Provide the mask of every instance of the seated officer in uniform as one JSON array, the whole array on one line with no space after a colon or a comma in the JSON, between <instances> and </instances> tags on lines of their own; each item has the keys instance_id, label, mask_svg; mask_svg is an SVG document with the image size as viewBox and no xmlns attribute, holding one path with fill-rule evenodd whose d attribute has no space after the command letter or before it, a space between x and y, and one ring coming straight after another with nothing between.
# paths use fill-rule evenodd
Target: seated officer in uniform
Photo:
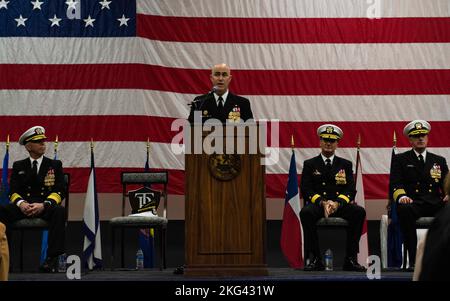
<instances>
[{"instance_id":1,"label":"seated officer in uniform","mask_svg":"<svg viewBox=\"0 0 450 301\"><path fill-rule=\"evenodd\" d=\"M320 252L316 223L321 217L340 217L346 219L349 224L347 231L346 256L344 261L343 270L350 271L365 271L366 269L357 263L357 254L359 250L359 242L366 213L364 209L353 202L356 193L351 162L335 155L335 151L343 134L340 128L331 124L324 124L317 129L317 134L320 138L321 154L304 162L301 180L301 192L305 201L305 205L300 212L300 219L302 224L306 248L305 259L309 256L310 251L312 256L309 264L303 269L307 271L317 271L324 270Z\"/></svg>"},{"instance_id":2,"label":"seated officer in uniform","mask_svg":"<svg viewBox=\"0 0 450 301\"><path fill-rule=\"evenodd\" d=\"M419 218L425 216L435 216L437 212L441 210L444 205L444 199L443 180L448 171L448 167L445 158L427 151L428 135L431 129L430 125L427 121L421 120L414 120L406 125L403 132L408 138L411 145L412 149L403 153L396 155L393 160L390 173L390 184L393 200L398 204L397 209L400 225L408 252L409 256L410 270L414 269L416 255L417 239L415 221Z\"/></svg>"},{"instance_id":3,"label":"seated officer in uniform","mask_svg":"<svg viewBox=\"0 0 450 301\"><path fill-rule=\"evenodd\" d=\"M46 142L45 129L40 126L34 126L23 133L19 140L19 144L24 145L30 156L23 160L14 162L10 183L10 204L0 208L0 221L8 227L12 223L23 218L39 217L45 220L49 221L50 226L49 231L47 257L44 263L39 270L43 272L55 272L57 269L58 255L64 253L65 235L65 209L60 205L64 195L64 184L62 164L60 160L53 160L44 156L46 149Z\"/></svg>"}]
</instances>

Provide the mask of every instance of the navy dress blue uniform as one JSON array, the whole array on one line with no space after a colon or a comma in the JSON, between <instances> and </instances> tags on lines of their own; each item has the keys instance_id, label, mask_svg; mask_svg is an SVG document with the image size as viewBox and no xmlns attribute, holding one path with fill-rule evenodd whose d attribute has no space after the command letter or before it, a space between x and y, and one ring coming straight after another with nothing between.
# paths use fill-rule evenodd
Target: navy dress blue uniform
<instances>
[{"instance_id":1,"label":"navy dress blue uniform","mask_svg":"<svg viewBox=\"0 0 450 301\"><path fill-rule=\"evenodd\" d=\"M44 156L38 174L33 176L32 166L30 158L14 162L10 183L10 197L11 203L5 206L0 212L0 221L4 222L7 226L16 221L22 219L27 218L17 206L17 202L24 200L30 203L43 203L44 201L51 202L45 208L40 217L50 222L47 253L49 257L56 257L64 252L65 230L65 210L60 204L64 197L64 182L62 164L60 160L52 160ZM50 179L54 177L54 181Z\"/></svg>"},{"instance_id":2,"label":"navy dress blue uniform","mask_svg":"<svg viewBox=\"0 0 450 301\"><path fill-rule=\"evenodd\" d=\"M413 201L411 204L398 204L397 208L400 226L403 234L408 251L411 265L415 263L415 258L417 242L417 237L415 225L415 221L422 216L434 216L445 205L442 200L444 196L443 187L443 179L449 170L445 158L427 151L426 156L425 164L421 165L414 151L412 150L396 155L393 160L390 175L390 187L392 187L392 196L394 201L398 202L402 196L409 196Z\"/></svg>"},{"instance_id":3,"label":"navy dress blue uniform","mask_svg":"<svg viewBox=\"0 0 450 301\"><path fill-rule=\"evenodd\" d=\"M305 243L307 250L313 254L313 257L320 257L320 252L318 239L316 222L324 216L324 211L320 203L321 201L332 200L339 203L338 209L330 216L344 218L350 223L347 229L346 256L356 258L359 248L359 242L365 217L365 209L352 203L356 194L352 168L352 163L345 159L335 156L330 170L327 168L321 155L304 162L301 181L301 192L305 201L305 205L300 212L300 217L305 237ZM305 252L305 256L310 255Z\"/></svg>"},{"instance_id":4,"label":"navy dress blue uniform","mask_svg":"<svg viewBox=\"0 0 450 301\"><path fill-rule=\"evenodd\" d=\"M400 225L408 252L409 256L410 267L414 268L417 245L417 237L415 221L422 216L434 216L441 210L444 205L443 199L444 195L443 183L448 170L446 159L441 156L426 151L426 147L428 142L428 135L431 130L431 126L426 120L413 120L404 127L403 134L408 137L413 149L397 155L393 159L390 172L390 182L389 186L392 199L398 204L397 209ZM412 203L408 201L411 199Z\"/></svg>"},{"instance_id":5,"label":"navy dress blue uniform","mask_svg":"<svg viewBox=\"0 0 450 301\"><path fill-rule=\"evenodd\" d=\"M366 213L365 209L353 203L356 192L351 162L335 155L338 142L343 136L342 130L337 126L330 124L320 125L317 130L322 150L320 155L304 162L301 181L301 193L305 201L305 205L300 212L300 218L303 229L305 245L305 259L312 253L312 261L305 267L305 271L323 270L324 268L321 258L316 224L319 219L325 217L325 210L331 217L341 217L348 221L346 248L346 254L343 269L353 271L365 271L365 268L358 264L357 255L359 248L359 242ZM331 205L333 210L329 211Z\"/></svg>"},{"instance_id":6,"label":"navy dress blue uniform","mask_svg":"<svg viewBox=\"0 0 450 301\"><path fill-rule=\"evenodd\" d=\"M253 116L249 100L246 98L228 92L223 109L219 109L218 105L213 93L197 96L192 103L190 114L188 118L190 123L194 123L194 112L197 111L201 114L202 122L212 118L217 119L224 123L228 120L235 122L242 120L245 121L249 119L253 119Z\"/></svg>"},{"instance_id":7,"label":"navy dress blue uniform","mask_svg":"<svg viewBox=\"0 0 450 301\"><path fill-rule=\"evenodd\" d=\"M38 203L42 203L44 209L39 213L35 217L39 217L49 222L49 228L47 257L46 261L41 268L42 271L47 272L53 271L57 261L57 256L65 252L65 221L66 223L65 209L60 205L64 198L65 187L62 162L58 160L54 160L41 156L35 160L30 157L13 163L13 167L10 182L10 204L0 207L0 222L4 223L8 230L9 225L18 220L29 218L22 211L19 206L23 201L29 204ZM20 144L25 145L30 142L42 144L41 151L46 149L42 141L46 140L44 127L37 126L31 128L23 134L19 140ZM42 159L38 170L33 168L32 160L36 162Z\"/></svg>"},{"instance_id":8,"label":"navy dress blue uniform","mask_svg":"<svg viewBox=\"0 0 450 301\"><path fill-rule=\"evenodd\" d=\"M305 259L312 255L312 259L304 269L306 271L320 271L325 269L320 254L319 241L317 233L317 221L324 217L341 217L348 221L347 233L346 252L343 269L349 271L365 271L366 269L358 263L357 257L360 239L366 211L353 203L356 193L355 184L351 162L335 155L335 151L338 145L338 141L343 137L343 132L338 126L331 124L325 124L317 127L317 134L320 138L321 155L304 162L300 187L301 195L305 201L305 205L300 212L300 218L305 238Z\"/></svg>"}]
</instances>

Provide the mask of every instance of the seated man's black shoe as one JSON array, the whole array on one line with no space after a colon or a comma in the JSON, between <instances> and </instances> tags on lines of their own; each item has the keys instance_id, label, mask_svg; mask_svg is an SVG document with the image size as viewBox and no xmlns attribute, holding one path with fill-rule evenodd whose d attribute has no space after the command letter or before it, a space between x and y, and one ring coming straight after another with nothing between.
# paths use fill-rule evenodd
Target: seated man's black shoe
<instances>
[{"instance_id":1,"label":"seated man's black shoe","mask_svg":"<svg viewBox=\"0 0 450 301\"><path fill-rule=\"evenodd\" d=\"M173 274L179 275L183 275L184 273L184 264L183 266L177 267L173 272Z\"/></svg>"},{"instance_id":2,"label":"seated man's black shoe","mask_svg":"<svg viewBox=\"0 0 450 301\"><path fill-rule=\"evenodd\" d=\"M411 265L405 270L408 272L414 272L415 266L413 265L415 264Z\"/></svg>"},{"instance_id":3,"label":"seated man's black shoe","mask_svg":"<svg viewBox=\"0 0 450 301\"><path fill-rule=\"evenodd\" d=\"M356 258L354 257L346 257L344 261L343 270L346 271L350 271L365 272L366 270L366 268L358 263Z\"/></svg>"},{"instance_id":4,"label":"seated man's black shoe","mask_svg":"<svg viewBox=\"0 0 450 301\"><path fill-rule=\"evenodd\" d=\"M58 271L58 257L47 257L47 258L44 262L39 268L39 271L43 273L57 273Z\"/></svg>"},{"instance_id":5,"label":"seated man's black shoe","mask_svg":"<svg viewBox=\"0 0 450 301\"><path fill-rule=\"evenodd\" d=\"M304 267L304 271L324 271L325 269L325 267L320 257L314 257L307 266Z\"/></svg>"}]
</instances>

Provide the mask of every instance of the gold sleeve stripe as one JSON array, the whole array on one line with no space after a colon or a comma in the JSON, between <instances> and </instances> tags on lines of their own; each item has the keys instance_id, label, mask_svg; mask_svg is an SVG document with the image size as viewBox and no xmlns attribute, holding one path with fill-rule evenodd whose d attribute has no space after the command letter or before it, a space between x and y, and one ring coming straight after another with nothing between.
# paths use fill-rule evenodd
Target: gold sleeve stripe
<instances>
[{"instance_id":1,"label":"gold sleeve stripe","mask_svg":"<svg viewBox=\"0 0 450 301\"><path fill-rule=\"evenodd\" d=\"M58 193L52 193L46 198L54 200L57 204L60 204L61 202L61 198Z\"/></svg>"},{"instance_id":2,"label":"gold sleeve stripe","mask_svg":"<svg viewBox=\"0 0 450 301\"><path fill-rule=\"evenodd\" d=\"M394 191L393 196L394 200L397 201L398 197L401 195L406 195L406 191L403 189L398 189Z\"/></svg>"},{"instance_id":3,"label":"gold sleeve stripe","mask_svg":"<svg viewBox=\"0 0 450 301\"><path fill-rule=\"evenodd\" d=\"M311 202L314 204L315 203L317 199L321 197L319 194L316 194L312 197Z\"/></svg>"},{"instance_id":4,"label":"gold sleeve stripe","mask_svg":"<svg viewBox=\"0 0 450 301\"><path fill-rule=\"evenodd\" d=\"M337 197L343 199L348 203L350 202L350 199L345 195L341 194Z\"/></svg>"},{"instance_id":5,"label":"gold sleeve stripe","mask_svg":"<svg viewBox=\"0 0 450 301\"><path fill-rule=\"evenodd\" d=\"M18 194L16 193L13 193L10 198L10 200L13 204L16 200L21 199L23 198Z\"/></svg>"}]
</instances>

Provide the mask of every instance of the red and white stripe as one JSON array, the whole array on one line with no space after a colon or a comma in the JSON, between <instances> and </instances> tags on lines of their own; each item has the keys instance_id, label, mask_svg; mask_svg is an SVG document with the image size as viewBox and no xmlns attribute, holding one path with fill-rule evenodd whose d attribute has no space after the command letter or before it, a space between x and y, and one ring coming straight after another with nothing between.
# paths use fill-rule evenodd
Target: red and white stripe
<instances>
[{"instance_id":1,"label":"red and white stripe","mask_svg":"<svg viewBox=\"0 0 450 301\"><path fill-rule=\"evenodd\" d=\"M393 131L397 132L399 146L406 150L409 142L401 135L405 122L419 118L431 122L430 150L450 159L450 83L450 3L446 0L425 1L415 0L382 1L381 19L367 19L367 12L370 5L358 0L283 0L180 0L160 1L138 0L137 38L0 38L0 138L10 134L11 141L17 141L23 130L37 124L45 126L50 140L59 135L59 155L67 171L72 172L72 192L85 192L89 173L89 139L94 138L98 192L120 192L120 171L142 169L145 162L147 136L151 142L150 167L170 170L169 192L184 195L184 157L171 152L170 144L175 133L170 131L172 121L188 116L188 103L197 95L210 90L209 69L213 63L226 62L231 66L233 75L231 90L250 99L255 118L280 119L280 162L267 168L267 197L283 198L290 156L290 136L294 135L298 147L297 168L300 173L303 160L319 153L316 127L325 122L334 122L344 130L344 139L340 142L339 155L355 162L356 138L360 134L365 155L364 186L366 200L386 198ZM25 157L24 149L13 142L10 153L11 162ZM54 151L50 143L48 153Z\"/></svg>"}]
</instances>

